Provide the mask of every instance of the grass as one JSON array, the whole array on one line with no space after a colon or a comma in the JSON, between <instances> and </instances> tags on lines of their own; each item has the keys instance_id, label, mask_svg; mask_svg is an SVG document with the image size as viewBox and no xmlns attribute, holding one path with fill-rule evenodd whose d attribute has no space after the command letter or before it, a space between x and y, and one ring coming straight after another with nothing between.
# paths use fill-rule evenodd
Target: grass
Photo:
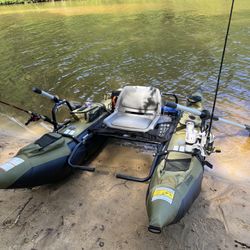
<instances>
[{"instance_id":1,"label":"grass","mask_svg":"<svg viewBox=\"0 0 250 250\"><path fill-rule=\"evenodd\" d=\"M44 2L48 2L48 0L0 0L0 5L5 5L20 4L33 3Z\"/></svg>"}]
</instances>

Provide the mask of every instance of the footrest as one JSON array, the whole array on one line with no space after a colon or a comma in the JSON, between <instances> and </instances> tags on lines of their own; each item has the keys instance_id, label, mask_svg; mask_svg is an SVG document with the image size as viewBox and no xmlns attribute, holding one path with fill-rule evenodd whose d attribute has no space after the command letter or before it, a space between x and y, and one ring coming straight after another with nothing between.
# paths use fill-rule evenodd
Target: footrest
<instances>
[{"instance_id":1,"label":"footrest","mask_svg":"<svg viewBox=\"0 0 250 250\"><path fill-rule=\"evenodd\" d=\"M95 172L95 168L94 167L86 166L82 165L84 166L78 165L71 165L72 168L74 168L84 171Z\"/></svg>"},{"instance_id":2,"label":"footrest","mask_svg":"<svg viewBox=\"0 0 250 250\"><path fill-rule=\"evenodd\" d=\"M130 181L139 182L144 182L148 181L151 177L150 175L150 177L148 176L144 178L142 178L131 176L126 175L122 174L116 174L116 178L122 179Z\"/></svg>"},{"instance_id":3,"label":"footrest","mask_svg":"<svg viewBox=\"0 0 250 250\"><path fill-rule=\"evenodd\" d=\"M209 167L211 169L213 169L213 165L207 161L205 161L204 160L203 165Z\"/></svg>"}]
</instances>

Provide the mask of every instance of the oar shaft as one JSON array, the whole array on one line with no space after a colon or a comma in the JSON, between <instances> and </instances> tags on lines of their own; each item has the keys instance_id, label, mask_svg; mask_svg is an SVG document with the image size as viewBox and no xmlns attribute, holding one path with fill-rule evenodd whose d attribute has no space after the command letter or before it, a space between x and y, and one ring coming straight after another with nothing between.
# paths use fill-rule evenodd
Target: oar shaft
<instances>
[{"instance_id":1,"label":"oar shaft","mask_svg":"<svg viewBox=\"0 0 250 250\"><path fill-rule=\"evenodd\" d=\"M218 117L219 116L214 116L213 120L218 121L224 122L224 123L239 127L247 130L250 130L250 126L248 125L240 124L236 122L232 121L222 118Z\"/></svg>"},{"instance_id":2,"label":"oar shaft","mask_svg":"<svg viewBox=\"0 0 250 250\"><path fill-rule=\"evenodd\" d=\"M201 115L201 111L200 111L196 109L185 106L175 103L171 102L167 102L165 105L172 108L180 110L185 112L189 112L195 115L199 116Z\"/></svg>"},{"instance_id":3,"label":"oar shaft","mask_svg":"<svg viewBox=\"0 0 250 250\"><path fill-rule=\"evenodd\" d=\"M245 129L247 127L245 125L237 123L237 122L232 121L222 118L215 116L214 116L213 120L218 121L224 122L224 123L232 125Z\"/></svg>"},{"instance_id":4,"label":"oar shaft","mask_svg":"<svg viewBox=\"0 0 250 250\"><path fill-rule=\"evenodd\" d=\"M166 106L186 112L189 112L195 115L200 116L205 112L189 107L174 103L170 102L169 102L165 104L167 105ZM221 118L217 116L213 116L213 120L218 121L224 122L224 123L239 127L248 130L250 133L250 126L248 125L241 124L236 122L232 121L222 118ZM210 117L210 116L211 115L207 116Z\"/></svg>"}]
</instances>

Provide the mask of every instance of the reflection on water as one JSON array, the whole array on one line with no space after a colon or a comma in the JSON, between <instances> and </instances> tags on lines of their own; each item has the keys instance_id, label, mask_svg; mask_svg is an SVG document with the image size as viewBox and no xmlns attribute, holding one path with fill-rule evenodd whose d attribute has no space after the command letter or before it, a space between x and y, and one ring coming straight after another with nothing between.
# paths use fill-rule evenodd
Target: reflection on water
<instances>
[{"instance_id":1,"label":"reflection on water","mask_svg":"<svg viewBox=\"0 0 250 250\"><path fill-rule=\"evenodd\" d=\"M127 84L140 85L152 85L158 87L163 91L168 91L188 94L195 90L198 86L202 86L208 107L211 106L228 16L231 1L200 0L172 0L160 1L156 0L96 1L74 1L18 6L0 7L0 98L39 112L48 113L48 103L43 99L32 94L30 90L32 86L37 86L51 91L69 99L82 100L89 96L99 101L105 92ZM238 0L235 4L235 8L225 61L221 85L218 100L217 114L245 123L250 123L249 115L250 103L249 64L250 58L249 53L250 9L249 0ZM223 153L215 156L224 174L231 169L225 165L233 166L233 159L241 158L242 160L237 169L244 177L249 159L249 139L244 136L225 137L217 142L221 145ZM18 115L14 111L5 107L0 107L0 111L5 114ZM216 129L219 136L224 135L224 125L217 124ZM230 127L226 132L226 136L237 133L239 129ZM234 148L238 155L234 158L232 153Z\"/></svg>"},{"instance_id":2,"label":"reflection on water","mask_svg":"<svg viewBox=\"0 0 250 250\"><path fill-rule=\"evenodd\" d=\"M229 179L236 181L247 181L250 185L250 169L249 165L250 155L250 137L248 136L248 132L240 132L236 133L232 128L231 130L231 136L229 134L222 137L218 136L216 143L217 147L221 148L222 152L218 154L213 155L210 159L214 166L214 169L210 172L214 174L224 178Z\"/></svg>"}]
</instances>

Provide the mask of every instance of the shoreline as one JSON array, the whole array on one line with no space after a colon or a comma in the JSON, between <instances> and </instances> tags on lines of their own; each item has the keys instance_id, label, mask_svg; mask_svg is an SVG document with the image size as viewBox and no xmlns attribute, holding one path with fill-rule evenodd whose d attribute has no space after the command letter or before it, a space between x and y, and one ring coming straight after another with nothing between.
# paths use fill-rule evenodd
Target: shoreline
<instances>
[{"instance_id":1,"label":"shoreline","mask_svg":"<svg viewBox=\"0 0 250 250\"><path fill-rule=\"evenodd\" d=\"M19 5L24 4L22 5L29 4L41 3L50 2L55 2L55 1L59 2L59 1L63 2L65 0L0 0L0 6L16 5Z\"/></svg>"},{"instance_id":2,"label":"shoreline","mask_svg":"<svg viewBox=\"0 0 250 250\"><path fill-rule=\"evenodd\" d=\"M250 191L248 183L237 183L214 176L213 173L205 171L203 180L201 193L188 212L181 221L164 229L161 235L153 235L147 231L147 216L145 206L145 198L147 185L124 181L117 179L108 171L98 171L95 173L77 172L61 182L31 189L0 190L0 233L1 249L62 249L62 245L66 249L166 249L241 249L250 247L250 240L248 236L250 228ZM1 148L0 153L0 163L15 154L20 147L32 141L42 133L38 130L36 136L24 131L19 138L16 134L1 130L0 135ZM111 150L105 150L97 160L98 168L114 169L110 162L104 162ZM145 159L137 159L137 166L145 164ZM121 161L125 160L121 154Z\"/></svg>"}]
</instances>

